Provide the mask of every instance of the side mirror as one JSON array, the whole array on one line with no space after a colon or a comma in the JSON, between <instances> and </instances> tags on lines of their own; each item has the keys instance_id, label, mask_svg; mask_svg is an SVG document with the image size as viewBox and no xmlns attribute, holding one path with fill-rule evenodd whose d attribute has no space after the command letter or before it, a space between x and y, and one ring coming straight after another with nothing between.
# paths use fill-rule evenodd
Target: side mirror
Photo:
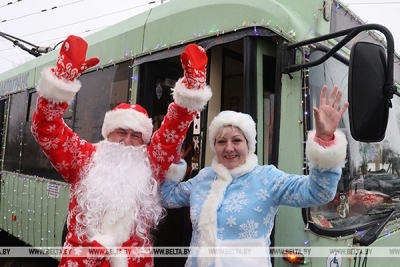
<instances>
[{"instance_id":1,"label":"side mirror","mask_svg":"<svg viewBox=\"0 0 400 267\"><path fill-rule=\"evenodd\" d=\"M387 67L386 53L383 47L376 44L365 42L359 42L354 44L351 50L349 68L348 93L350 128L352 137L357 141L366 142L378 142L384 139L386 129L388 121L389 109L391 103L385 92Z\"/></svg>"}]
</instances>

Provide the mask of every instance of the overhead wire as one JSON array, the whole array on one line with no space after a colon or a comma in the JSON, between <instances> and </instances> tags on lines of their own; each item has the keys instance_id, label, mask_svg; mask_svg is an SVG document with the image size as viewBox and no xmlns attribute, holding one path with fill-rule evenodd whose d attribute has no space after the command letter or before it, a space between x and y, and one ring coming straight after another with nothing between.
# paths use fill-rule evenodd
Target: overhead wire
<instances>
[{"instance_id":1,"label":"overhead wire","mask_svg":"<svg viewBox=\"0 0 400 267\"><path fill-rule=\"evenodd\" d=\"M0 22L3 23L10 21L16 20L30 16L43 13L44 12L49 11L66 6L78 3L83 1L85 0L81 0L77 1L58 6L55 6L49 9L42 9L41 11L28 14L19 17L8 19L4 19Z\"/></svg>"},{"instance_id":2,"label":"overhead wire","mask_svg":"<svg viewBox=\"0 0 400 267\"><path fill-rule=\"evenodd\" d=\"M68 24L67 24L60 26L39 31L23 35L20 37L24 37L29 36L54 30L67 27L73 25L89 21L101 18L112 15L130 10L137 8L139 8L147 5L157 3L155 2L160 2L160 0L156 1L154 1L147 3L149 4L144 4L130 8L126 8L122 10L109 13L99 16L83 20ZM0 42L4 42L4 40L0 40Z\"/></svg>"},{"instance_id":3,"label":"overhead wire","mask_svg":"<svg viewBox=\"0 0 400 267\"><path fill-rule=\"evenodd\" d=\"M108 25L103 27L95 28L90 30L86 30L81 32L76 32L73 34L78 35L85 33L94 31L92 32L94 32L108 27L112 25ZM36 43L39 44L48 43L52 41L58 41L66 36L59 36L61 37L56 37L49 39L38 42ZM2 49L0 49L0 52L3 51L13 50L15 48L11 47L10 48ZM2 42L5 40L1 40L0 42Z\"/></svg>"},{"instance_id":4,"label":"overhead wire","mask_svg":"<svg viewBox=\"0 0 400 267\"><path fill-rule=\"evenodd\" d=\"M18 0L14 2L8 2L8 3L4 5L0 5L0 8L4 7L9 6L16 3L22 2L22 0Z\"/></svg>"},{"instance_id":5,"label":"overhead wire","mask_svg":"<svg viewBox=\"0 0 400 267\"><path fill-rule=\"evenodd\" d=\"M157 3L161 1L162 4L166 0L157 0L155 1L151 1L145 4L143 4L129 8L125 8L122 10L109 13L99 16L72 23L61 26L35 32L20 36L21 37L31 36L37 34L42 33L67 27L73 25L89 21L94 20L112 15L127 11L138 8ZM35 14L44 14L43 10L40 12L33 13L4 21L6 22L11 20L15 20L22 19ZM107 26L86 30L82 32L73 34L80 34L100 30L108 27L112 25L107 25ZM77 1L63 5L59 6L58 7L59 8L69 5L76 4L85 0L81 0ZM37 42L42 43L54 40L60 41L59 40L65 37L53 38L48 40ZM11 47L6 49L0 49L0 53L6 51L11 50L16 48ZM13 55L13 56L24 53L21 51ZM0 57L9 61L14 62L12 61L0 55ZM14 4L20 2L24 0L17 0ZM4 7L11 4L10 2L9 4L1 6L0 7ZM0 42L4 42L7 40L0 40ZM48 11L54 10L56 7Z\"/></svg>"}]
</instances>

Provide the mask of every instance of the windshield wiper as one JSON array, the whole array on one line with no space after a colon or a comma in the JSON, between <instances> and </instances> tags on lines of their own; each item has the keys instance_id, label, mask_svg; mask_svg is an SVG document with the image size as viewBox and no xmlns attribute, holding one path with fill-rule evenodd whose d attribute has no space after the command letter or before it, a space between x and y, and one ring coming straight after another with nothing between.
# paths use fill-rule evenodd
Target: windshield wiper
<instances>
[{"instance_id":1,"label":"windshield wiper","mask_svg":"<svg viewBox=\"0 0 400 267\"><path fill-rule=\"evenodd\" d=\"M391 212L391 213L383 222L383 220L379 222L374 226L370 229L367 232L361 239L359 239L357 243L359 243L361 247L362 246L367 246L374 242L377 238L383 229L386 224L391 220L391 218L400 214L400 210L399 209L391 210L386 209L381 212L376 214L382 214Z\"/></svg>"},{"instance_id":2,"label":"windshield wiper","mask_svg":"<svg viewBox=\"0 0 400 267\"><path fill-rule=\"evenodd\" d=\"M366 214L370 216L377 215L382 215L390 213L394 211L396 209L390 208L386 208L382 209L375 209L371 211L370 211Z\"/></svg>"}]
</instances>

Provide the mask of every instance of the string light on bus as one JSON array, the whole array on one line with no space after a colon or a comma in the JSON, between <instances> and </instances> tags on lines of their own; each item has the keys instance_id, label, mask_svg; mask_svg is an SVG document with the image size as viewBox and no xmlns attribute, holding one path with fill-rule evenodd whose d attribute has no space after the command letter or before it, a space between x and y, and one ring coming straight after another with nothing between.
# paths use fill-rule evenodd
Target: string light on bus
<instances>
[{"instance_id":1,"label":"string light on bus","mask_svg":"<svg viewBox=\"0 0 400 267\"><path fill-rule=\"evenodd\" d=\"M209 33L213 33L217 32L217 37L219 34L223 34L227 31L235 31L243 27L247 27L246 26L251 23L244 21L241 26L236 27L238 28L227 30L219 30L221 29L216 30L214 26L210 29ZM296 36L296 32L292 29L288 31L278 25L274 25L273 27L275 27L280 32L285 35L291 38L295 38ZM269 20L266 24L264 19L262 19L260 23L258 25L268 26L273 24L271 20ZM125 52L121 58L123 60L128 59L129 55L127 51L125 51ZM174 44L170 44L168 45L169 47L173 46L177 44L181 44L185 43L185 39L180 41ZM159 48L161 47L167 47L167 43L161 46L157 44L153 50L161 49ZM133 59L136 58L136 54L134 54L131 50L130 57ZM255 35L259 35L258 34L257 24L256 26L254 26L255 31ZM199 37L203 36L201 34L195 33L194 34L195 36ZM146 48L140 53L144 54L147 50L147 48ZM115 64L119 62L117 62L113 60L110 64ZM319 14L317 14L313 16L318 19L319 15ZM254 22L252 23L256 24L258 23ZM107 64L103 66L104 68ZM321 13L321 9L320 11L319 13ZM311 29L309 29L310 33Z\"/></svg>"},{"instance_id":2,"label":"string light on bus","mask_svg":"<svg viewBox=\"0 0 400 267\"><path fill-rule=\"evenodd\" d=\"M260 35L259 34L257 30L257 26L254 26L254 35L256 36Z\"/></svg>"},{"instance_id":3,"label":"string light on bus","mask_svg":"<svg viewBox=\"0 0 400 267\"><path fill-rule=\"evenodd\" d=\"M47 244L49 237L55 236L53 235L51 230L42 231L41 222L43 216L49 216L50 214L49 207L56 207L51 214L54 218L54 222L56 217L60 215L57 209L57 196L40 197L40 201L39 205L35 204L36 200L35 195L28 191L31 187L30 183L37 182L43 182L45 187L47 189L56 183L60 194L69 194L69 185L51 182L48 180L38 176L30 177L21 176L20 173L14 172L16 173L12 174L16 176L18 183L22 183L22 186L16 185L18 188L22 187L22 199L20 203L16 203L8 199L0 203L4 203L3 209L8 211L9 217L4 216L2 224L10 233L15 226L15 222L18 226L19 232L14 235L21 239L35 234L30 232L30 230L38 229L38 233L43 236L40 241L45 243L42 244ZM34 225L38 224L39 226L28 227L22 228L22 224L26 224L25 220L27 220ZM7 178L1 191L4 196L4 192L3 188L7 187ZM35 214L35 208L36 206L36 210L39 215ZM20 217L17 215L26 215ZM26 228L26 232L22 230ZM25 205L21 203L28 203ZM54 199L53 203L50 202Z\"/></svg>"},{"instance_id":4,"label":"string light on bus","mask_svg":"<svg viewBox=\"0 0 400 267\"><path fill-rule=\"evenodd\" d=\"M128 58L135 60L138 55L131 50L129 54L128 48L126 48L124 53L120 60L116 61L114 59L110 59L107 64L102 65L98 64L96 67L98 71L108 67L107 66L113 65L114 66L121 61L125 60ZM150 55L154 51L168 46L168 50L172 46L184 44L187 40L180 40L176 42L169 44L164 43L163 45L157 44L150 52L146 46L141 52L141 54L145 54L147 51ZM210 29L209 33L216 33L218 37L221 34L226 34L224 33L232 31L236 32L239 29L247 26L249 22L245 21L239 26L233 29L223 30L216 29L214 28ZM275 24L274 27L279 30L280 33L287 36L291 38L296 38L296 33L293 29L288 31L278 25ZM272 25L272 21L270 19L266 24L264 18L258 25L267 26ZM201 34L194 32L193 35L199 38L203 36ZM255 25L254 30L255 35L259 34L257 27L257 25ZM203 35L207 35L203 29ZM258 24L255 22L252 24Z\"/></svg>"}]
</instances>

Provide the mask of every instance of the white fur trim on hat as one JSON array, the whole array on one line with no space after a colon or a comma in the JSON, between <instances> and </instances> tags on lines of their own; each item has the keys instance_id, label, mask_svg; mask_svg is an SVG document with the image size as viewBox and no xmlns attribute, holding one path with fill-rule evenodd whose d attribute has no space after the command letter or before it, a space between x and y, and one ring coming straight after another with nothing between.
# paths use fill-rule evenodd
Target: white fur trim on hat
<instances>
[{"instance_id":1,"label":"white fur trim on hat","mask_svg":"<svg viewBox=\"0 0 400 267\"><path fill-rule=\"evenodd\" d=\"M107 138L110 133L116 129L121 128L126 129L130 129L142 133L142 138L145 144L148 144L151 138L152 134L153 126L151 118L149 118L143 113L136 110L132 109L114 109L106 112L102 128L102 137ZM132 104L133 107L136 104Z\"/></svg>"},{"instance_id":2,"label":"white fur trim on hat","mask_svg":"<svg viewBox=\"0 0 400 267\"><path fill-rule=\"evenodd\" d=\"M76 94L81 88L81 82L76 79L70 82L62 79L58 79L51 70L51 66L43 69L41 73L41 77L38 82L37 88L36 88L39 93L44 97L49 100L55 103L59 103L64 102L70 103L73 101Z\"/></svg>"},{"instance_id":3,"label":"white fur trim on hat","mask_svg":"<svg viewBox=\"0 0 400 267\"><path fill-rule=\"evenodd\" d=\"M183 180L187 169L187 164L185 160L181 159L179 163L177 164L172 163L167 171L165 179L168 179L177 183L178 183Z\"/></svg>"},{"instance_id":4,"label":"white fur trim on hat","mask_svg":"<svg viewBox=\"0 0 400 267\"><path fill-rule=\"evenodd\" d=\"M347 140L345 135L342 131L338 130L333 134L335 135L334 144L328 147L324 147L317 143L314 139L315 135L315 131L310 131L308 134L308 138L306 146L306 155L309 162L310 167L316 167L322 170L326 170L331 169L337 167L344 167L346 155Z\"/></svg>"},{"instance_id":5,"label":"white fur trim on hat","mask_svg":"<svg viewBox=\"0 0 400 267\"><path fill-rule=\"evenodd\" d=\"M232 111L222 111L214 118L209 127L209 138L211 150L215 152L215 148L214 146L216 135L220 128L226 126L232 125L238 128L242 131L246 138L248 143L249 149L249 153L251 154L255 152L256 140L256 125L254 121L250 115L244 113Z\"/></svg>"},{"instance_id":6,"label":"white fur trim on hat","mask_svg":"<svg viewBox=\"0 0 400 267\"><path fill-rule=\"evenodd\" d=\"M182 82L182 77L176 83L174 88L172 90L172 94L176 104L183 107L188 108L189 110L202 111L211 97L212 93L210 86L205 86L200 89L188 89Z\"/></svg>"}]
</instances>

